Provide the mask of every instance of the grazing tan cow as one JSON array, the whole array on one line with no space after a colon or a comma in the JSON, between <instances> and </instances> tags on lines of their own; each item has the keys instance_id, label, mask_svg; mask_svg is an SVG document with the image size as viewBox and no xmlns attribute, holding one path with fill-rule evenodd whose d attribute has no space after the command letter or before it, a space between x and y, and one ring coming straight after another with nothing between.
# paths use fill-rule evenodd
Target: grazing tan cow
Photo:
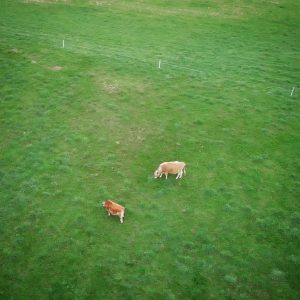
<instances>
[{"instance_id":1,"label":"grazing tan cow","mask_svg":"<svg viewBox=\"0 0 300 300\"><path fill-rule=\"evenodd\" d=\"M102 201L103 208L104 206L107 212L108 212L108 216L112 215L116 215L119 216L121 224L122 222L123 224L123 220L125 212L125 208L122 206L116 203L111 200L107 200L103 202Z\"/></svg>"},{"instance_id":2,"label":"grazing tan cow","mask_svg":"<svg viewBox=\"0 0 300 300\"><path fill-rule=\"evenodd\" d=\"M187 174L186 173L185 169L186 165L184 162L174 161L172 162L165 162L160 164L158 168L154 173L154 178L162 177L163 173L166 177L167 180L168 173L169 174L177 174L177 175L176 179L181 178L182 178L183 174Z\"/></svg>"}]
</instances>

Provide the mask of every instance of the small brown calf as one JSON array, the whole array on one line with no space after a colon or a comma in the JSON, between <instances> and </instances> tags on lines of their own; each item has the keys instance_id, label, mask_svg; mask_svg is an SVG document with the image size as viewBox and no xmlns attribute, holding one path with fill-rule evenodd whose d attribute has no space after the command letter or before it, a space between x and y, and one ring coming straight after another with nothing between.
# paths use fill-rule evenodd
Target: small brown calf
<instances>
[{"instance_id":1,"label":"small brown calf","mask_svg":"<svg viewBox=\"0 0 300 300\"><path fill-rule=\"evenodd\" d=\"M107 200L103 202L102 201L103 208L104 206L107 212L108 212L108 216L112 215L116 215L119 216L121 224L122 223L123 223L124 216L125 212L125 208L122 206L116 203L111 200Z\"/></svg>"}]
</instances>

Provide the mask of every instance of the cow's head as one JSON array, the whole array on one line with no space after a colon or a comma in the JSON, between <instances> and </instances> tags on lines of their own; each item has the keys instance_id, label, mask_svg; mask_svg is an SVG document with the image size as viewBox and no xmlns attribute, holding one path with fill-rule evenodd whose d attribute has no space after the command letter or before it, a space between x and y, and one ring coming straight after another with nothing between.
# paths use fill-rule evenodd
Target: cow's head
<instances>
[{"instance_id":1,"label":"cow's head","mask_svg":"<svg viewBox=\"0 0 300 300\"><path fill-rule=\"evenodd\" d=\"M111 206L112 202L111 200L107 200L103 202L102 203L103 207L108 208Z\"/></svg>"},{"instance_id":2,"label":"cow's head","mask_svg":"<svg viewBox=\"0 0 300 300\"><path fill-rule=\"evenodd\" d=\"M159 177L161 174L162 173L158 170L157 169L154 173L154 177L155 179Z\"/></svg>"}]
</instances>

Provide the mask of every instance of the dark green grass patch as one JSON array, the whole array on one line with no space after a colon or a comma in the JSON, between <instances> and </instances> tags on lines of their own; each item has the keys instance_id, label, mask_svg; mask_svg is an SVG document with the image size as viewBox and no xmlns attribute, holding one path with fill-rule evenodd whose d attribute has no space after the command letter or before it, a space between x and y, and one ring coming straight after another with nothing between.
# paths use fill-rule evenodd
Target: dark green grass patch
<instances>
[{"instance_id":1,"label":"dark green grass patch","mask_svg":"<svg viewBox=\"0 0 300 300\"><path fill-rule=\"evenodd\" d=\"M1 72L0 117L1 140L0 157L0 298L8 299L299 299L299 159L299 60L296 53L299 48L297 9L299 5L290 1L237 1L154 1L3 1L0 13L0 54ZM153 173L161 161L182 160L187 163L187 174L180 181L172 177L154 180ZM121 225L117 217L108 217L100 202L110 198L126 207L125 222Z\"/></svg>"}]
</instances>

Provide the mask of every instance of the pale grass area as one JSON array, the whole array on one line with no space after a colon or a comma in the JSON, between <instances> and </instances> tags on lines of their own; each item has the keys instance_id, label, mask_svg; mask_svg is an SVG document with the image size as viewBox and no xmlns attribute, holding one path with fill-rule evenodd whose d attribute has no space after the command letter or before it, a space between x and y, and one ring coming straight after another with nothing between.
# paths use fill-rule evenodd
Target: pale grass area
<instances>
[{"instance_id":1,"label":"pale grass area","mask_svg":"<svg viewBox=\"0 0 300 300\"><path fill-rule=\"evenodd\" d=\"M134 91L136 93L146 93L146 90L150 87L151 83L141 81L141 80L137 78L133 78L124 76L120 77L116 77L110 76L106 74L91 74L94 78L96 87L102 91L103 91L108 94L117 94L123 91L128 90Z\"/></svg>"},{"instance_id":2,"label":"pale grass area","mask_svg":"<svg viewBox=\"0 0 300 300\"><path fill-rule=\"evenodd\" d=\"M9 51L15 54L22 54L25 59L29 62L33 64L38 64L38 59L36 55L29 55L25 53L24 53L22 49L14 48L13 48ZM50 66L46 66L40 65L43 67L47 68L48 70L55 71L59 71L64 69L64 67L58 65Z\"/></svg>"},{"instance_id":3,"label":"pale grass area","mask_svg":"<svg viewBox=\"0 0 300 300\"><path fill-rule=\"evenodd\" d=\"M102 101L95 101L88 103L81 113L80 122L77 120L72 120L71 125L76 132L80 132L85 135L89 136L94 135L96 131L101 142L112 143L116 146L115 150L117 155L122 157L126 157L137 151L137 149L143 148L146 142L153 133L152 127L146 122L141 125L141 123L137 124L134 122L129 122L130 116L135 116L135 112L131 109L122 110L122 105L118 105L117 101L113 97L110 102L107 98L104 102Z\"/></svg>"},{"instance_id":4,"label":"pale grass area","mask_svg":"<svg viewBox=\"0 0 300 300\"><path fill-rule=\"evenodd\" d=\"M19 53L22 51L20 49L16 48L12 48L10 51L13 53Z\"/></svg>"},{"instance_id":5,"label":"pale grass area","mask_svg":"<svg viewBox=\"0 0 300 300\"><path fill-rule=\"evenodd\" d=\"M130 1L124 0L88 0L82 2L82 5L107 7L108 8L123 11L129 11L148 14L156 16L171 16L210 17L224 18L241 19L247 18L253 15L262 15L265 9L257 9L256 3L252 4L247 1L210 1L207 6L191 7L188 6L189 1L183 1L178 5L174 7L165 7L152 4L149 0ZM48 4L60 4L79 5L73 0L21 0L25 3ZM270 5L279 5L283 1L277 0L266 0L261 2L265 3L267 8Z\"/></svg>"},{"instance_id":6,"label":"pale grass area","mask_svg":"<svg viewBox=\"0 0 300 300\"><path fill-rule=\"evenodd\" d=\"M114 74L105 74L97 71L93 71L87 74L93 78L95 88L99 91L99 97L97 101L88 102L81 112L80 123L77 119L72 121L71 124L75 131L82 131L83 127L86 135L94 134L98 127L101 129L101 135L99 131L99 136L109 136L117 148L115 149L118 156L123 158L131 155L140 149L144 147L148 139L154 134L153 129L153 125L145 120L146 101L141 100L142 97L135 99L122 100L122 94L138 95L150 93L152 88L151 83L145 82L138 78L131 76L117 76Z\"/></svg>"},{"instance_id":7,"label":"pale grass area","mask_svg":"<svg viewBox=\"0 0 300 300\"><path fill-rule=\"evenodd\" d=\"M47 68L50 70L55 71L59 71L63 69L63 67L61 66L52 66Z\"/></svg>"}]
</instances>

